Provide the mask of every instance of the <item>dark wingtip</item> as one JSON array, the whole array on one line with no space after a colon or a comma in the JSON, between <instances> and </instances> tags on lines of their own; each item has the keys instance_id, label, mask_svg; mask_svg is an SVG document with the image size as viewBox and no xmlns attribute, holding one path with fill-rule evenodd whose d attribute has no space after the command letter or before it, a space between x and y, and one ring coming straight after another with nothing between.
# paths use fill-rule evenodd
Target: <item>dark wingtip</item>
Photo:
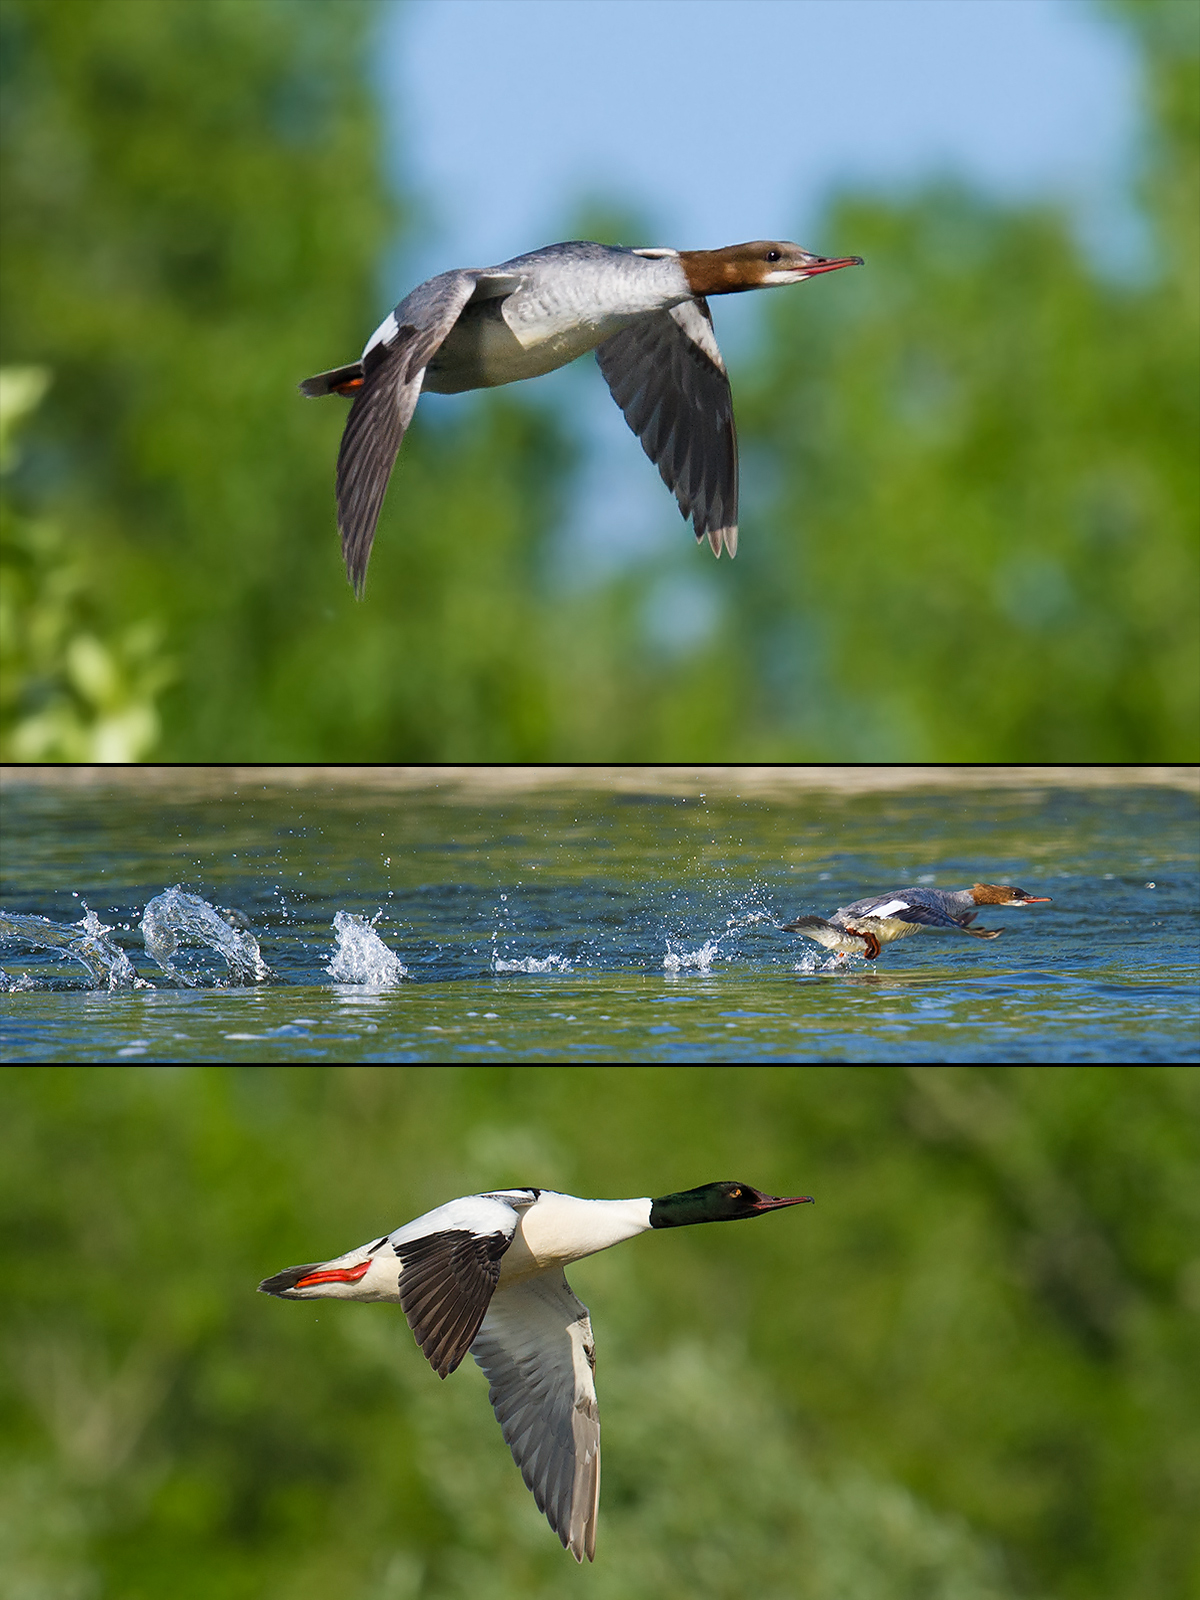
<instances>
[{"instance_id":1,"label":"dark wingtip","mask_svg":"<svg viewBox=\"0 0 1200 1600\"><path fill-rule=\"evenodd\" d=\"M356 543L353 539L343 536L342 551L347 578L357 601L362 601L364 597L366 575L369 562L373 538L369 541L364 556L356 547Z\"/></svg>"}]
</instances>

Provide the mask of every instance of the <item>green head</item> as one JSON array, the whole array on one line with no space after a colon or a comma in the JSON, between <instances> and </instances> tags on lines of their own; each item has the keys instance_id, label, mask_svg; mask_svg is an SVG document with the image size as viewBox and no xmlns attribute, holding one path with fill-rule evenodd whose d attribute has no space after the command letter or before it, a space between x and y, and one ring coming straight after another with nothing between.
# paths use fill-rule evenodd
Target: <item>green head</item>
<instances>
[{"instance_id":1,"label":"green head","mask_svg":"<svg viewBox=\"0 0 1200 1600\"><path fill-rule=\"evenodd\" d=\"M771 1210L802 1203L812 1203L812 1197L780 1198L767 1195L747 1184L735 1181L712 1183L653 1199L651 1203L650 1227L667 1227L744 1218L759 1215Z\"/></svg>"}]
</instances>

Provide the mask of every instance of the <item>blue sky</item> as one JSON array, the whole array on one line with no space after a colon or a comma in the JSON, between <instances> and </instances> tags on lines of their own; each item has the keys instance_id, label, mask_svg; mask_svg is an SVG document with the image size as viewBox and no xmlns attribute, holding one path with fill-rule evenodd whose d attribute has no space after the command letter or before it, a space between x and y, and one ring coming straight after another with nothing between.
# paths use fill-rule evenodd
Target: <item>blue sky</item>
<instances>
[{"instance_id":1,"label":"blue sky","mask_svg":"<svg viewBox=\"0 0 1200 1600\"><path fill-rule=\"evenodd\" d=\"M852 245L813 237L823 201L839 185L856 182L891 192L936 173L957 173L1004 197L1060 196L1071 205L1089 242L1131 226L1120 193L1131 170L1138 126L1136 64L1120 30L1089 0L412 0L389 9L379 37L377 69L403 182L423 203L421 240L410 263L421 276L449 265L490 264L558 237L584 196L598 196L636 210L656 232L652 239L623 241L706 248L756 237L784 237L830 252Z\"/></svg>"},{"instance_id":2,"label":"blue sky","mask_svg":"<svg viewBox=\"0 0 1200 1600\"><path fill-rule=\"evenodd\" d=\"M839 186L855 184L893 195L936 175L954 174L1003 199L1058 198L1068 204L1089 252L1121 270L1138 263L1140 235L1127 190L1136 166L1139 125L1137 62L1122 33L1090 0L409 0L382 8L374 68L390 130L391 164L400 188L416 205L415 223L397 256L385 263L379 304L364 308L364 336L413 284L450 266L487 265L566 236L581 203L590 197L645 217L648 236L621 242L706 248L761 237L790 238L822 253L854 253L855 240L828 237L820 225L823 205ZM562 541L566 582L648 559L674 566L647 595L646 628L668 650L689 648L712 626L722 601L714 562L701 563L670 499L589 361L537 380L538 398L569 413L585 444L586 463ZM754 338L762 297L745 295L714 306L718 337L734 365ZM422 406L435 417L440 397L426 397ZM444 405L487 403L455 396Z\"/></svg>"}]
</instances>

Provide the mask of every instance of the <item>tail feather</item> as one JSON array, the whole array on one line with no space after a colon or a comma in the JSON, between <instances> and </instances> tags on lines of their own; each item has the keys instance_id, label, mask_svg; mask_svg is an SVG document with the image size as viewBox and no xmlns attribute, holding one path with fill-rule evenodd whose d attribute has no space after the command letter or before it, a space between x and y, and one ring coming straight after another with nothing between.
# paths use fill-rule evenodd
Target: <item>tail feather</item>
<instances>
[{"instance_id":1,"label":"tail feather","mask_svg":"<svg viewBox=\"0 0 1200 1600\"><path fill-rule=\"evenodd\" d=\"M352 396L361 388L363 380L363 366L360 360L304 380L298 387L307 397L320 397L334 392Z\"/></svg>"},{"instance_id":2,"label":"tail feather","mask_svg":"<svg viewBox=\"0 0 1200 1600\"><path fill-rule=\"evenodd\" d=\"M261 1282L258 1291L278 1296L285 1296L294 1289L299 1281L320 1267L323 1263L312 1263L289 1268Z\"/></svg>"},{"instance_id":3,"label":"tail feather","mask_svg":"<svg viewBox=\"0 0 1200 1600\"><path fill-rule=\"evenodd\" d=\"M841 927L817 916L807 915L798 918L784 926L783 931L798 932L828 949L844 953L861 953L859 946L869 951L873 960L878 953L879 945L872 935Z\"/></svg>"}]
</instances>

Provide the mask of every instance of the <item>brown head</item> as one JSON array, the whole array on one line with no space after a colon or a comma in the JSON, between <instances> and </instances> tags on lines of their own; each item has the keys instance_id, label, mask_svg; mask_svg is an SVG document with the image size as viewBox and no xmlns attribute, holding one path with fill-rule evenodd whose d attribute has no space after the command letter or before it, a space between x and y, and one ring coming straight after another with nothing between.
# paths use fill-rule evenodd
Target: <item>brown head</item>
<instances>
[{"instance_id":1,"label":"brown head","mask_svg":"<svg viewBox=\"0 0 1200 1600\"><path fill-rule=\"evenodd\" d=\"M1052 903L1051 897L1033 897L1020 888L975 883L970 891L977 905L989 904L1000 905L1021 905L1033 903Z\"/></svg>"},{"instance_id":2,"label":"brown head","mask_svg":"<svg viewBox=\"0 0 1200 1600\"><path fill-rule=\"evenodd\" d=\"M682 251L678 255L694 295L709 295L739 292L800 282L807 278L844 267L864 264L861 257L824 258L806 251L789 242L756 241L710 251Z\"/></svg>"}]
</instances>

